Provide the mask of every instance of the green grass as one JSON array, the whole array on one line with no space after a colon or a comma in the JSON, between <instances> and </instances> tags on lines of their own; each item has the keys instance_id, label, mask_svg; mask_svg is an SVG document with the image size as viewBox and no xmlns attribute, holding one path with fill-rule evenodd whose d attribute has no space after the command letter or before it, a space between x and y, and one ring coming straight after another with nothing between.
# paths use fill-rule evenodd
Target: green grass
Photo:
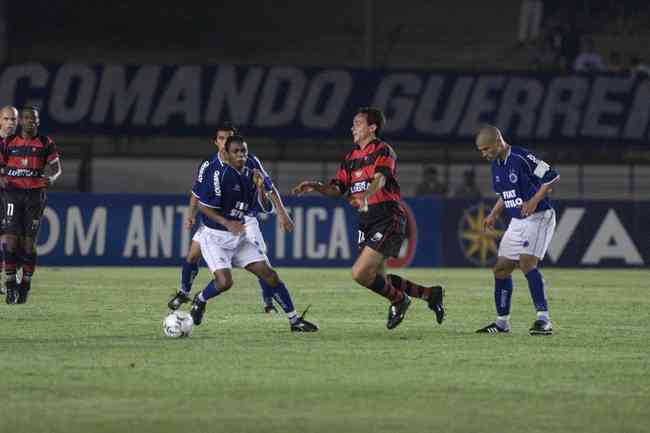
<instances>
[{"instance_id":1,"label":"green grass","mask_svg":"<svg viewBox=\"0 0 650 433\"><path fill-rule=\"evenodd\" d=\"M189 339L165 339L160 331L166 303L178 278L177 268L39 268L28 306L0 306L0 431L13 433L174 432L331 432L572 432L650 432L650 336L650 270L584 270L544 269L556 334L551 337L529 337L526 331L535 318L524 277L516 274L513 304L513 332L509 335L476 335L472 331L494 319L491 272L477 269L410 270L398 272L420 282L440 281L447 286L448 319L438 327L423 301L414 302L405 321L394 331L385 330L386 302L352 282L348 270L280 269L280 274L292 291L298 308L313 304L308 316L321 326L319 334L291 335L284 315L271 317L262 314L255 279L236 271L234 289L209 303L204 322ZM194 287L202 287L208 276L203 268Z\"/></svg>"}]
</instances>

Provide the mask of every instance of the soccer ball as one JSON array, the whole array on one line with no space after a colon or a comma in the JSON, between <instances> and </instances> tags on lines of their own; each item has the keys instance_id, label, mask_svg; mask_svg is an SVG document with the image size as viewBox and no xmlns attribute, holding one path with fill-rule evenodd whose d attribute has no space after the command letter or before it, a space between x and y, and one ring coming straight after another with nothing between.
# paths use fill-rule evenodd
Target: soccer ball
<instances>
[{"instance_id":1,"label":"soccer ball","mask_svg":"<svg viewBox=\"0 0 650 433\"><path fill-rule=\"evenodd\" d=\"M193 326L193 319L188 313L181 311L172 311L163 321L163 332L165 336L173 338L185 337L189 337L191 334Z\"/></svg>"}]
</instances>

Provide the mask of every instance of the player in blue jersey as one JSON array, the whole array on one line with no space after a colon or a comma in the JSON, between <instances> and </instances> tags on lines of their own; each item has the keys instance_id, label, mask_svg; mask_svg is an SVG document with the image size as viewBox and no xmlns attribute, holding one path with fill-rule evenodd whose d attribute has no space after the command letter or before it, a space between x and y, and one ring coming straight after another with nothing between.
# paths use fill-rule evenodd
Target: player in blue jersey
<instances>
[{"instance_id":1,"label":"player in blue jersey","mask_svg":"<svg viewBox=\"0 0 650 433\"><path fill-rule=\"evenodd\" d=\"M476 139L476 146L483 157L492 162L493 187L498 197L497 203L484 221L484 227L493 229L496 221L504 210L511 219L509 225L500 242L497 261L494 268L495 288L494 293L497 315L496 321L478 330L477 333L506 333L510 331L510 310L513 285L511 275L517 264L525 275L537 315L537 318L528 332L532 335L552 335L552 328L542 274L538 268L539 261L543 259L554 232L556 221L555 212L547 195L560 176L551 166L523 148L509 145L503 138L498 128L489 125L480 129Z\"/></svg>"},{"instance_id":2,"label":"player in blue jersey","mask_svg":"<svg viewBox=\"0 0 650 433\"><path fill-rule=\"evenodd\" d=\"M266 253L266 248L259 229L246 224L245 217L255 208L265 211L271 211L273 188L270 180L260 169L247 167L248 151L244 138L238 135L232 135L226 140L225 148L229 164L214 162L206 167L202 176L199 194L199 204L202 214L206 216L203 220L204 226L200 241L201 252L214 277L202 292L197 293L193 300L190 312L195 325L200 325L205 311L207 301L231 288L233 284L231 270L233 266L244 268L255 275L270 287L274 298L287 314L292 332L316 332L318 327L297 314L287 288L270 265Z\"/></svg>"},{"instance_id":3,"label":"player in blue jersey","mask_svg":"<svg viewBox=\"0 0 650 433\"><path fill-rule=\"evenodd\" d=\"M228 137L237 133L236 128L230 124L224 124L217 127L213 142L217 149L211 156L202 161L197 171L197 175L192 188L185 223L186 229L191 229L196 222L196 217L198 210L199 185L205 169L209 164L214 162L222 165L227 163L227 155L225 149L225 142ZM190 294L193 282L199 270L198 263L201 257L200 240L203 230L203 224L200 220L199 226L193 236L187 256L182 265L181 274L181 287L168 303L168 307L173 310L178 309L184 303L190 301ZM273 201L278 210L277 214L281 228L288 231L293 230L293 223L284 206L277 190L273 187ZM276 313L277 311L273 303L272 293L270 288L260 278L259 282L261 290L264 313ZM246 217L246 225L251 227L251 229L259 231L259 224L256 217L256 210L252 209ZM255 168L267 175L259 159L250 154L246 163L251 168Z\"/></svg>"}]
</instances>

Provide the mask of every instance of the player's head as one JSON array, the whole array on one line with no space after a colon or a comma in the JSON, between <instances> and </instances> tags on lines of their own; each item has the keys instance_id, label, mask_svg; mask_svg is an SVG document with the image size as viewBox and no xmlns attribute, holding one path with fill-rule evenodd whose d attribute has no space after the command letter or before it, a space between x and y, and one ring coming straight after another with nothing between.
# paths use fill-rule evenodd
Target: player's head
<instances>
[{"instance_id":1,"label":"player's head","mask_svg":"<svg viewBox=\"0 0 650 433\"><path fill-rule=\"evenodd\" d=\"M237 130L233 124L226 122L217 126L213 139L213 144L217 147L218 151L222 151L225 149L225 145L226 139L230 136L237 134Z\"/></svg>"},{"instance_id":2,"label":"player's head","mask_svg":"<svg viewBox=\"0 0 650 433\"><path fill-rule=\"evenodd\" d=\"M230 135L226 140L225 145L225 149L228 159L228 163L236 169L241 170L244 166L246 162L248 154L247 144L244 138L240 135Z\"/></svg>"},{"instance_id":3,"label":"player's head","mask_svg":"<svg viewBox=\"0 0 650 433\"><path fill-rule=\"evenodd\" d=\"M36 135L38 128L40 124L39 111L36 107L29 106L21 109L20 112L19 122L21 127L23 131L29 135Z\"/></svg>"},{"instance_id":4,"label":"player's head","mask_svg":"<svg viewBox=\"0 0 650 433\"><path fill-rule=\"evenodd\" d=\"M384 114L381 110L373 107L363 107L358 109L356 115L354 116L353 123L351 130L353 135L353 139L355 144L367 143L374 139L385 125L386 121Z\"/></svg>"},{"instance_id":5,"label":"player's head","mask_svg":"<svg viewBox=\"0 0 650 433\"><path fill-rule=\"evenodd\" d=\"M492 161L496 159L505 149L505 142L500 131L497 127L490 125L485 125L479 129L476 139L476 146L478 150L485 159Z\"/></svg>"},{"instance_id":6,"label":"player's head","mask_svg":"<svg viewBox=\"0 0 650 433\"><path fill-rule=\"evenodd\" d=\"M11 106L4 106L0 111L0 129L2 136L6 136L14 134L17 126L18 111L15 107Z\"/></svg>"}]
</instances>

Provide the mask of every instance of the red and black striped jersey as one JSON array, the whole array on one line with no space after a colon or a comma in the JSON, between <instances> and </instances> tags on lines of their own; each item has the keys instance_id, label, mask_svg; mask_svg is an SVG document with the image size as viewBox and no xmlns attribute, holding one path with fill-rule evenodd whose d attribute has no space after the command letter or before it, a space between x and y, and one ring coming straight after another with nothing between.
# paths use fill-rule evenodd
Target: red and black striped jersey
<instances>
[{"instance_id":1,"label":"red and black striped jersey","mask_svg":"<svg viewBox=\"0 0 650 433\"><path fill-rule=\"evenodd\" d=\"M388 143L375 139L363 148L357 146L346 155L330 184L336 186L343 195L349 198L364 193L372 183L375 173L382 173L386 179L385 185L376 193L368 198L368 217L372 217L376 214L388 210L399 212L401 211L400 203L401 199L400 189L396 174L397 155Z\"/></svg>"},{"instance_id":2,"label":"red and black striped jersey","mask_svg":"<svg viewBox=\"0 0 650 433\"><path fill-rule=\"evenodd\" d=\"M4 140L0 154L0 164L4 169L4 174L7 179L7 188L24 189L33 189L46 187L47 183L43 176L46 165L59 160L59 154L54 142L49 137L43 136L39 136L31 138L24 138L17 135L13 135Z\"/></svg>"}]
</instances>

